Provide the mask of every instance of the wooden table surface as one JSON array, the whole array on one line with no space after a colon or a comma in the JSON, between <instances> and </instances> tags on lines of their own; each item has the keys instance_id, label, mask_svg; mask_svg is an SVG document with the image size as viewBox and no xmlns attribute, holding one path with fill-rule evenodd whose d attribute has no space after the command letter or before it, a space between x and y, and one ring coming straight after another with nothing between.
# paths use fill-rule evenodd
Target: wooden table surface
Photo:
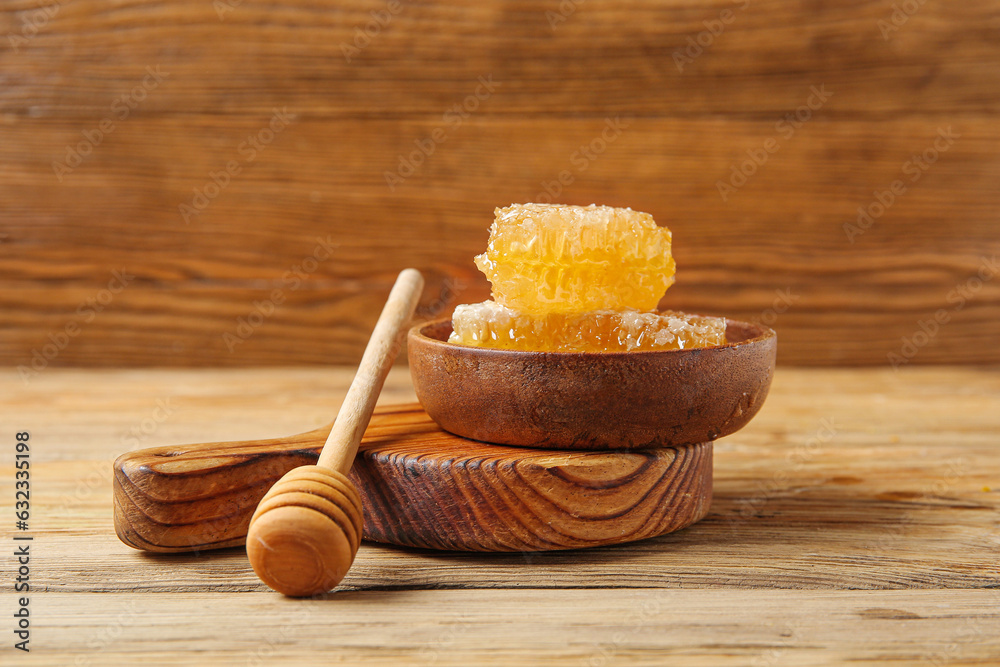
<instances>
[{"instance_id":1,"label":"wooden table surface","mask_svg":"<svg viewBox=\"0 0 1000 667\"><path fill-rule=\"evenodd\" d=\"M1000 661L1000 369L946 368L835 370L779 368L768 403L748 428L716 443L714 504L706 520L678 533L628 545L574 552L494 555L419 551L365 543L341 588L325 601L284 599L258 583L241 548L195 555L149 555L120 544L111 525L111 461L128 449L157 445L284 435L317 427L335 414L352 370L47 370L26 384L9 368L0 377L0 424L10 463L16 431L31 430L31 656L13 650L13 468L5 463L0 488L4 540L0 565L5 600L2 663L97 665L144 661L154 664L306 662L442 665L519 664L600 665L702 664L707 665L804 665L833 663L996 664ZM413 400L406 369L394 369L381 401Z\"/></svg>"}]
</instances>

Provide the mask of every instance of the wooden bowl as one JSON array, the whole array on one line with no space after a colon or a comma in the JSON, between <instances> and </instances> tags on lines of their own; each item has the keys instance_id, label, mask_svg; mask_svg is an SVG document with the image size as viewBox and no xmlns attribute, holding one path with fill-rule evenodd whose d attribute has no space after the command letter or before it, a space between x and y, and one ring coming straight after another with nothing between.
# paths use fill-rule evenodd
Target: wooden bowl
<instances>
[{"instance_id":1,"label":"wooden bowl","mask_svg":"<svg viewBox=\"0 0 1000 667\"><path fill-rule=\"evenodd\" d=\"M452 325L448 318L413 326L408 335L409 366L417 396L426 411L445 430L464 437L496 444L559 449L631 449L687 445L707 442L738 431L758 412L770 388L775 362L777 337L773 330L759 325L727 319L727 345L685 350L594 353L527 352L473 347L448 343Z\"/></svg>"}]
</instances>

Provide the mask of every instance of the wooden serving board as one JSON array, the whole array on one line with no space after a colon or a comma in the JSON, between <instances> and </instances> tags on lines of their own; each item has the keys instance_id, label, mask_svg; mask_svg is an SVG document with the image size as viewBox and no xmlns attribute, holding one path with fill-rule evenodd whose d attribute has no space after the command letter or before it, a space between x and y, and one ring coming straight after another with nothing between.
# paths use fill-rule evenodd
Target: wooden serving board
<instances>
[{"instance_id":1,"label":"wooden serving board","mask_svg":"<svg viewBox=\"0 0 1000 667\"><path fill-rule=\"evenodd\" d=\"M534 551L568 549L627 542L664 534L690 525L707 515L712 493L712 443L639 451L569 452L492 445L455 436L440 429L417 403L377 408L350 473L365 507L364 538L404 546L467 551ZM115 463L114 498L116 531L123 542L141 550L168 552L205 550L244 544L249 518L263 494L289 469L315 462L330 429L326 427L282 439L151 448L122 455Z\"/></svg>"}]
</instances>

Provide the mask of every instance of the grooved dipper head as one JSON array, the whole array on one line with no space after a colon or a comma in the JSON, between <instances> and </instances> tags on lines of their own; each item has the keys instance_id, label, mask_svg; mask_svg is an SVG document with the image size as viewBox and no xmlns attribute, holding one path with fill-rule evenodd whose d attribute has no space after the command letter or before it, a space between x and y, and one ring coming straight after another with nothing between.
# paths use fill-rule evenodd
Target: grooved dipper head
<instances>
[{"instance_id":1,"label":"grooved dipper head","mask_svg":"<svg viewBox=\"0 0 1000 667\"><path fill-rule=\"evenodd\" d=\"M258 577L271 588L288 596L305 597L323 593L333 588L341 581L353 562L361 540L363 524L361 497L346 476L339 472L316 466L303 466L290 471L275 484L262 499L250 521L246 547L249 560Z\"/></svg>"}]
</instances>

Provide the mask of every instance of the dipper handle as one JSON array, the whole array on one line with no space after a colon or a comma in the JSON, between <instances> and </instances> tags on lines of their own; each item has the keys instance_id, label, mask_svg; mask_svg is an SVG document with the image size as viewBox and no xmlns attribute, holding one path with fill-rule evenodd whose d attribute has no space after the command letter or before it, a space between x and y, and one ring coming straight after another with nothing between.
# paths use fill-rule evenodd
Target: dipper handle
<instances>
[{"instance_id":1,"label":"dipper handle","mask_svg":"<svg viewBox=\"0 0 1000 667\"><path fill-rule=\"evenodd\" d=\"M416 269L408 268L399 274L371 336L358 369L342 405L316 465L335 470L345 474L349 472L389 370L401 346L401 333L412 316L424 285L423 277Z\"/></svg>"},{"instance_id":2,"label":"dipper handle","mask_svg":"<svg viewBox=\"0 0 1000 667\"><path fill-rule=\"evenodd\" d=\"M339 583L350 568L362 538L363 512L360 496L347 476L389 369L399 350L402 329L412 315L423 286L422 276L415 269L406 269L399 275L373 332L356 375L315 466L301 466L286 473L262 498L249 523L246 543L248 559L260 579L271 588L286 595L303 597L325 593Z\"/></svg>"}]
</instances>

